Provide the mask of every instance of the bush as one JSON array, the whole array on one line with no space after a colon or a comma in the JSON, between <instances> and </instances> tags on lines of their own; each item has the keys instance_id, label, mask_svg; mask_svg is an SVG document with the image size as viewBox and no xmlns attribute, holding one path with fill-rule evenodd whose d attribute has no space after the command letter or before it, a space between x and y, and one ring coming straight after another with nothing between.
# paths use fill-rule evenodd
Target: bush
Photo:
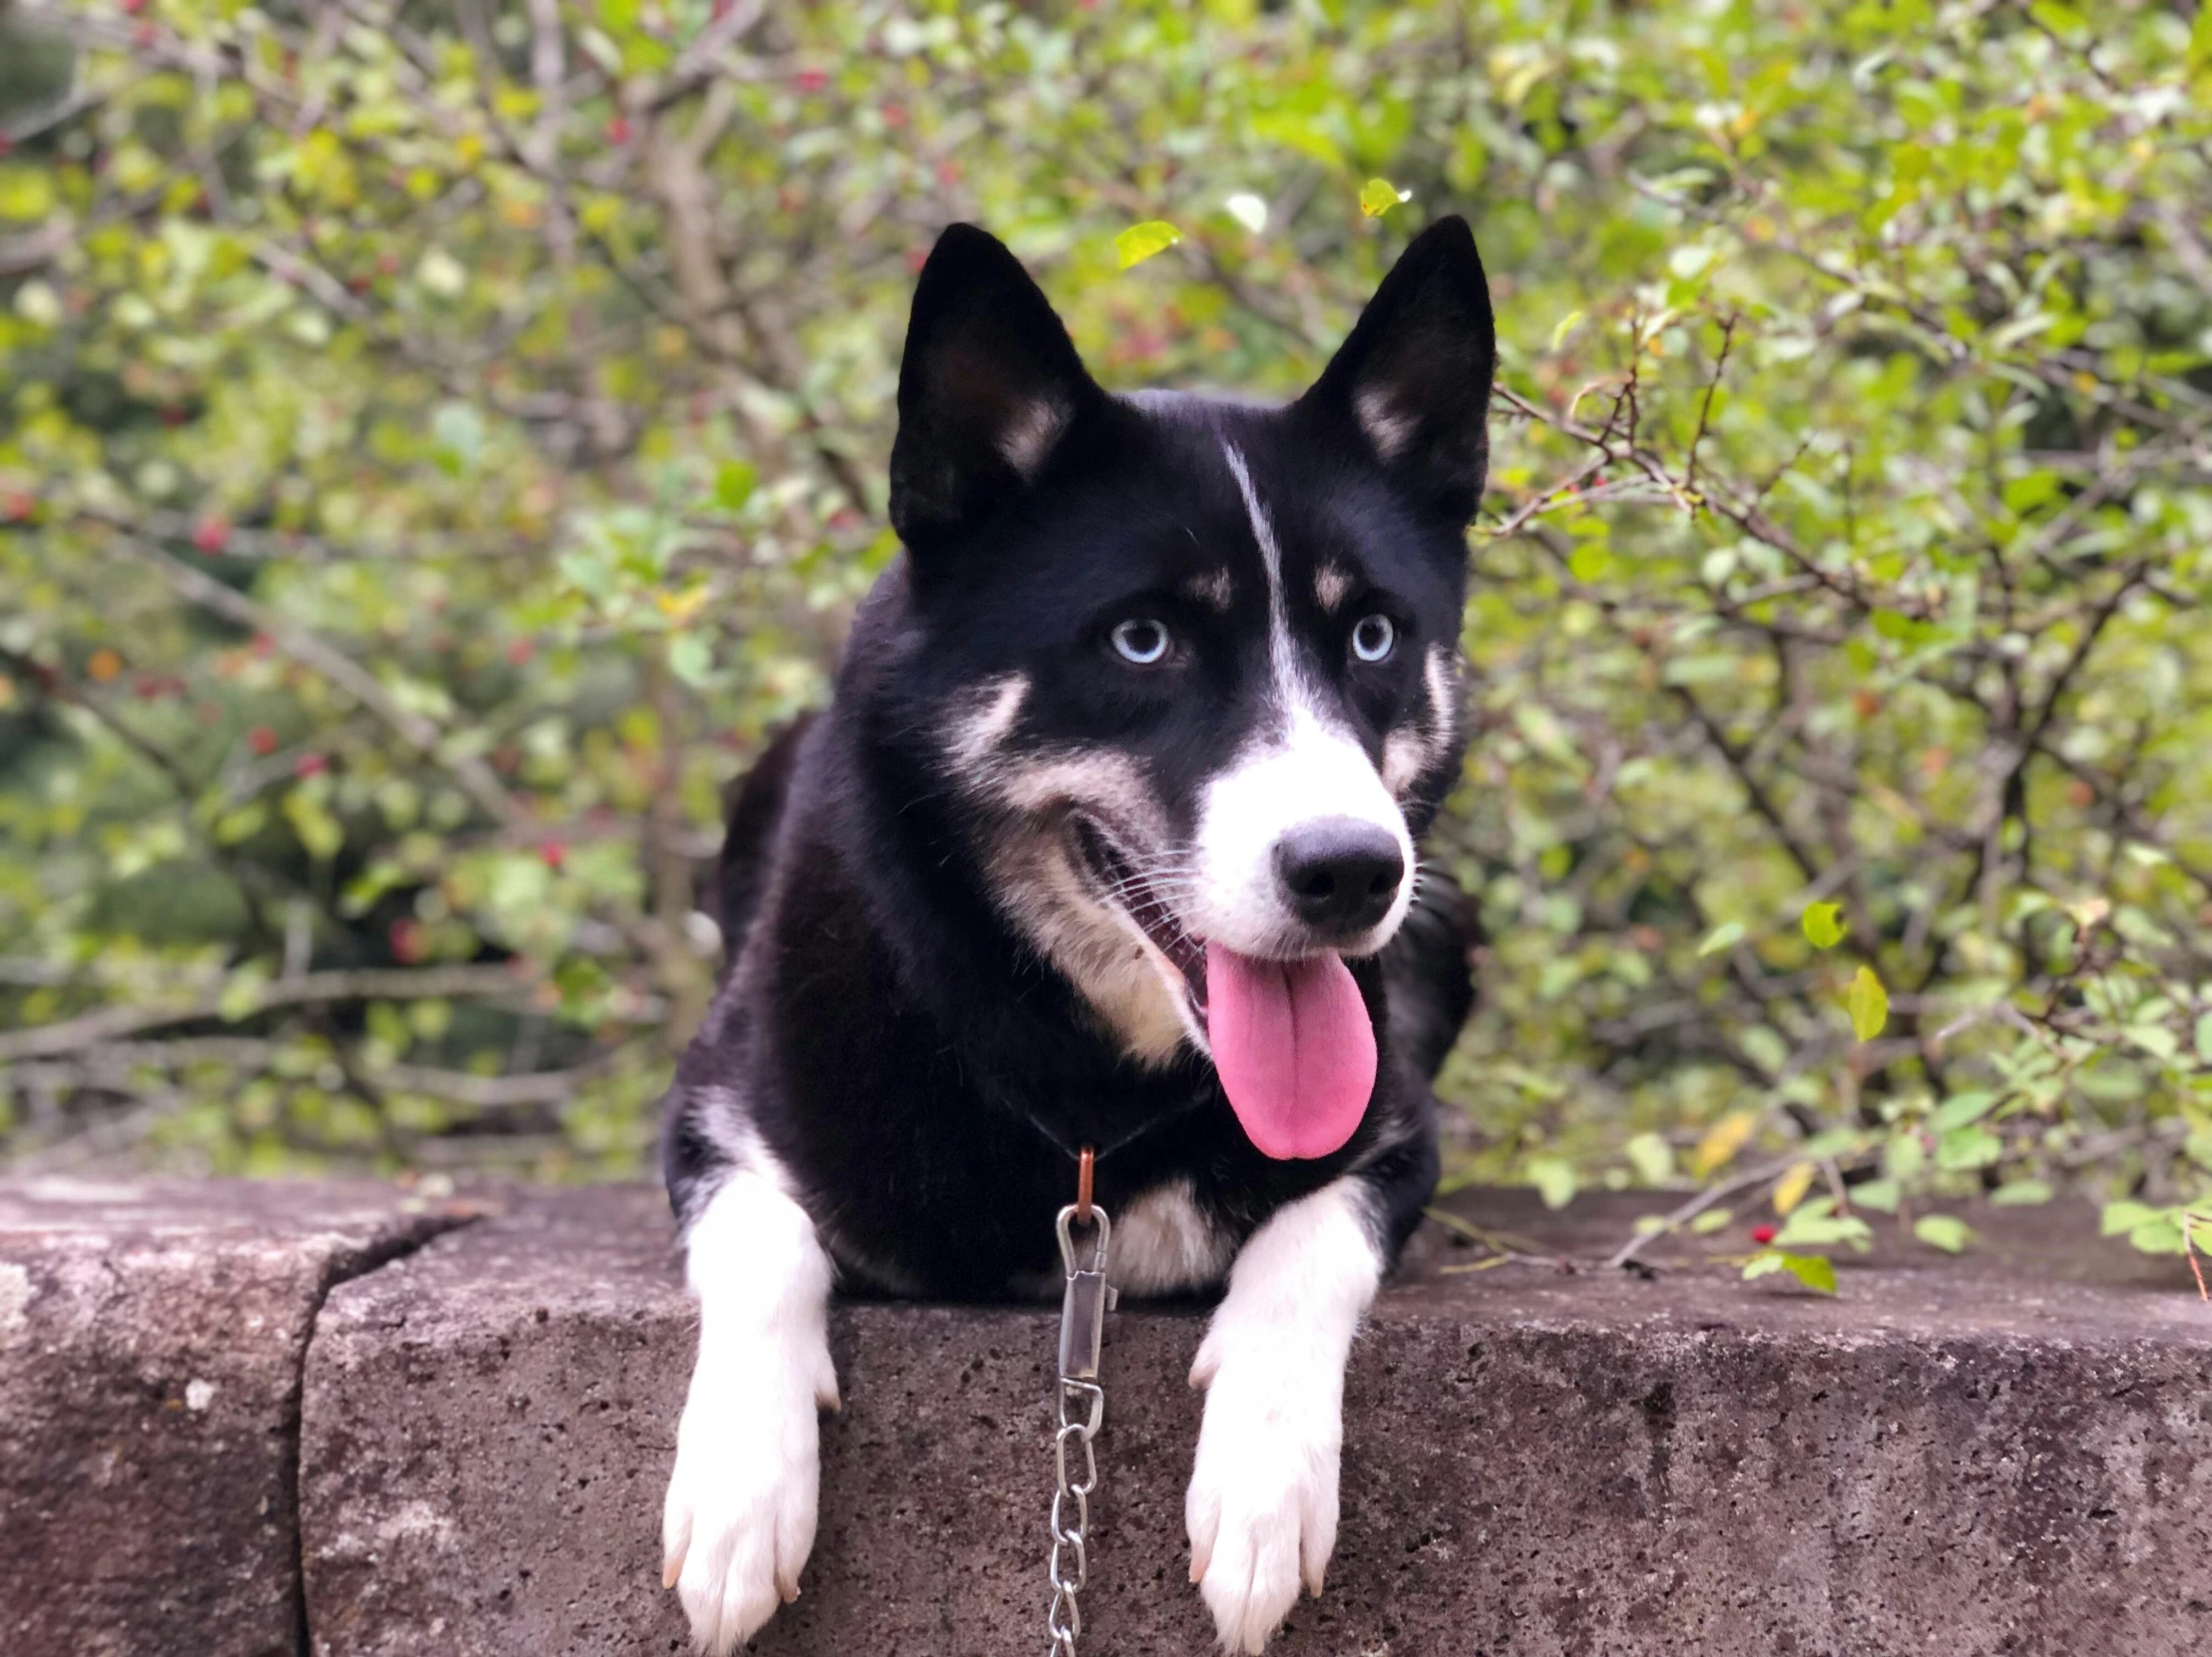
<instances>
[{"instance_id":1,"label":"bush","mask_svg":"<svg viewBox=\"0 0 2212 1657\"><path fill-rule=\"evenodd\" d=\"M1471 541L1474 749L1433 853L1483 898L1483 1006L1447 1074L1458 1176L1534 1180L1555 1201L1581 1183L1774 1185L1789 1244L1850 1242L1854 1207L1904 1211L1938 1247L1964 1241L1952 1198L2031 1202L2083 1180L2143 1247L2177 1248L2181 1208L2212 1181L2212 642L2198 613L2212 570L2212 23L2167 4L1529 7L1375 4L783 6L696 0L242 7L227 0L85 1L0 14L0 1059L16 1151L51 1160L118 1149L226 1168L502 1162L550 1175L636 1168L672 1052L706 997L717 944L692 905L716 836L716 791L781 719L818 699L851 604L891 556L882 485L903 308L920 255L946 220L983 220L1037 268L1102 378L1292 389L1315 370L1407 233L1438 211L1469 213L1493 275L1505 348L1492 490ZM1124 270L1116 236L1155 219L1180 238Z\"/></svg>"}]
</instances>

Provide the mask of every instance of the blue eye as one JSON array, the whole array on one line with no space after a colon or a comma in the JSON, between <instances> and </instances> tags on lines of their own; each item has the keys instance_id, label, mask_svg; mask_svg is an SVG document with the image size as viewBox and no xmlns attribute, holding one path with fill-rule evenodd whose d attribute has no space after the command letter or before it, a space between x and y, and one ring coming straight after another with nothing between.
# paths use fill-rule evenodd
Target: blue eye
<instances>
[{"instance_id":1,"label":"blue eye","mask_svg":"<svg viewBox=\"0 0 2212 1657\"><path fill-rule=\"evenodd\" d=\"M1124 660L1137 665L1157 664L1167 654L1171 640L1167 629L1161 622L1147 618L1120 621L1111 631L1110 638L1115 650Z\"/></svg>"},{"instance_id":2,"label":"blue eye","mask_svg":"<svg viewBox=\"0 0 2212 1657\"><path fill-rule=\"evenodd\" d=\"M1373 663L1386 659L1395 645L1395 627L1387 617L1375 614L1363 618L1354 626L1351 637L1352 652L1361 662Z\"/></svg>"}]
</instances>

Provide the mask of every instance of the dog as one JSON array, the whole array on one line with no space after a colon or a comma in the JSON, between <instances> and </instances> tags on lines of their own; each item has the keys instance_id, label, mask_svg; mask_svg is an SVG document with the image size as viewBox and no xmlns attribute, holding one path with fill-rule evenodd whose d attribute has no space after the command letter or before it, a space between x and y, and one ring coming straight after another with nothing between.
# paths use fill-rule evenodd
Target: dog
<instances>
[{"instance_id":1,"label":"dog","mask_svg":"<svg viewBox=\"0 0 2212 1657\"><path fill-rule=\"evenodd\" d=\"M817 1526L819 1413L839 1403L825 1324L832 1287L967 1300L1050 1297L1063 1285L1054 1218L1075 1193L1078 1153L1095 1150L1097 1200L1114 1216L1108 1277L1120 1292L1165 1296L1225 1288L1190 1372L1207 1397L1185 1509L1193 1575L1226 1650L1257 1653L1330 1559L1337 1523L1343 1375L1356 1329L1440 1172L1433 1078L1473 1004L1468 904L1440 872L1420 879L1415 848L1458 775L1466 534L1485 480L1495 333L1486 277L1467 222L1445 217L1411 241L1318 381L1287 406L1100 388L1038 285L1000 241L968 224L946 229L919 275L901 367L888 509L904 550L859 609L828 708L772 743L734 800L718 883L728 965L669 1090L663 1160L702 1321L664 1511L664 1565L701 1651L728 1653L795 1595Z\"/></svg>"}]
</instances>

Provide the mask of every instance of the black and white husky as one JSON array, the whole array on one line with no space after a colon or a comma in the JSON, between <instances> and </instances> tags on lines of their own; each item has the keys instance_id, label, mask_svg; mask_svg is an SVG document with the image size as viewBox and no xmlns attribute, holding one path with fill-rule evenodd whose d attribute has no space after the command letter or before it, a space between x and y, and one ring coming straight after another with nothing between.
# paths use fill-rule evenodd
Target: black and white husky
<instances>
[{"instance_id":1,"label":"black and white husky","mask_svg":"<svg viewBox=\"0 0 2212 1657\"><path fill-rule=\"evenodd\" d=\"M1342 1380L1354 1332L1439 1172L1432 1078L1471 1005L1465 903L1446 880L1417 881L1416 844L1455 777L1466 531L1484 481L1495 329L1471 230L1453 216L1412 242L1316 385L1285 407L1100 389L1041 291L998 240L965 224L945 231L920 276L901 371L889 511L906 550L860 611L829 708L769 750L734 804L720 884L730 967L669 1093L664 1165L702 1324L664 1514L665 1565L701 1649L725 1654L794 1595L817 1528L818 1411L839 1401L825 1325L833 1284L968 1300L1058 1293L1057 1211L1074 1196L1078 1150L1095 1147L1098 1200L1113 1215L1110 1279L1137 1295L1226 1288L1191 1371L1208 1396L1186 1505L1192 1571L1228 1650L1258 1653L1306 1584L1318 1593L1337 1527Z\"/></svg>"}]
</instances>

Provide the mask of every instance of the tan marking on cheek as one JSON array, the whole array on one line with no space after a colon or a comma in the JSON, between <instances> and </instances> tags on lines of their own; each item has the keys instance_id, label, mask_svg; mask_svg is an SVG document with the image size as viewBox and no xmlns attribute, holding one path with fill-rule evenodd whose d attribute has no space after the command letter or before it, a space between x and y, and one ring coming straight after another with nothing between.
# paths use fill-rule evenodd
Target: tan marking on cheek
<instances>
[{"instance_id":1,"label":"tan marking on cheek","mask_svg":"<svg viewBox=\"0 0 2212 1657\"><path fill-rule=\"evenodd\" d=\"M1127 755L1111 752L1047 752L1002 766L994 779L993 795L1016 810L1035 814L1066 805L1091 808L1114 822L1149 831L1158 828L1160 813L1149 786L1138 767Z\"/></svg>"},{"instance_id":2,"label":"tan marking on cheek","mask_svg":"<svg viewBox=\"0 0 2212 1657\"><path fill-rule=\"evenodd\" d=\"M1185 595L1219 612L1225 613L1230 609L1233 598L1233 584L1229 573L1224 569L1203 574L1185 583L1182 589Z\"/></svg>"},{"instance_id":3,"label":"tan marking on cheek","mask_svg":"<svg viewBox=\"0 0 2212 1657\"><path fill-rule=\"evenodd\" d=\"M984 682L973 691L953 721L947 752L958 770L976 775L969 780L979 780L991 767L993 754L1003 745L1017 723L1031 685L1027 675L1017 672Z\"/></svg>"},{"instance_id":4,"label":"tan marking on cheek","mask_svg":"<svg viewBox=\"0 0 2212 1657\"><path fill-rule=\"evenodd\" d=\"M1385 742L1382 775L1385 786L1395 798L1403 798L1418 779L1430 757L1430 744L1422 732L1408 728L1394 732Z\"/></svg>"},{"instance_id":5,"label":"tan marking on cheek","mask_svg":"<svg viewBox=\"0 0 2212 1657\"><path fill-rule=\"evenodd\" d=\"M1338 566L1325 564L1317 570L1315 580L1315 594L1320 607L1326 613L1333 613L1344 601L1351 591L1352 577Z\"/></svg>"},{"instance_id":6,"label":"tan marking on cheek","mask_svg":"<svg viewBox=\"0 0 2212 1657\"><path fill-rule=\"evenodd\" d=\"M1426 651L1423 675L1426 707L1421 721L1395 730L1385 741L1382 774L1385 785L1394 797L1402 799L1426 771L1436 764L1448 750L1456 728L1456 712L1450 650L1439 644Z\"/></svg>"},{"instance_id":7,"label":"tan marking on cheek","mask_svg":"<svg viewBox=\"0 0 2212 1657\"><path fill-rule=\"evenodd\" d=\"M1453 653L1446 645L1436 644L1427 651L1424 666L1424 679L1430 702L1432 740L1439 753L1450 744L1457 730L1457 689L1452 669Z\"/></svg>"}]
</instances>

